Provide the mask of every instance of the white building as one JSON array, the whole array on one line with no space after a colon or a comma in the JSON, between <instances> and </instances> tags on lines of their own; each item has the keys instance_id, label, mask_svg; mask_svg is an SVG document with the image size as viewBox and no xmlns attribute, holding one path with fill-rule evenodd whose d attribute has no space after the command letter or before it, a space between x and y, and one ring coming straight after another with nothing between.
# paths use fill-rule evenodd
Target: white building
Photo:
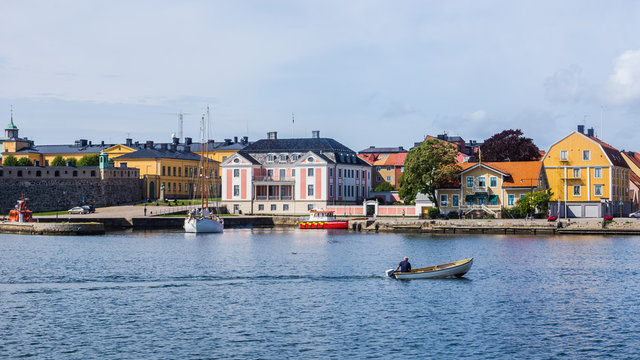
<instances>
[{"instance_id":1,"label":"white building","mask_svg":"<svg viewBox=\"0 0 640 360\"><path fill-rule=\"evenodd\" d=\"M371 166L357 156L355 152L333 139L319 137L319 131L312 131L312 138L278 139L276 132L270 132L267 139L259 140L234 154L221 164L222 186L222 201L232 213L304 214L315 208L325 208L329 205L360 204L369 195L371 180Z\"/></svg>"}]
</instances>

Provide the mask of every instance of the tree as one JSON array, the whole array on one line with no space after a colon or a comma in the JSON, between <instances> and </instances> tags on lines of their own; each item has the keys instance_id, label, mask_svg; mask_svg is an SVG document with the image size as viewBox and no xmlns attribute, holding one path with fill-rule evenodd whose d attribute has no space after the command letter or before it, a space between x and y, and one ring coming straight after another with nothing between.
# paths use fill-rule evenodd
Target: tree
<instances>
[{"instance_id":1,"label":"tree","mask_svg":"<svg viewBox=\"0 0 640 360\"><path fill-rule=\"evenodd\" d=\"M71 167L72 165L74 168L77 164L77 159L72 157L68 158L66 158L65 161L65 166L67 162L69 162Z\"/></svg>"},{"instance_id":2,"label":"tree","mask_svg":"<svg viewBox=\"0 0 640 360\"><path fill-rule=\"evenodd\" d=\"M66 164L62 156L61 155L57 155L53 160L52 159L51 166L65 166Z\"/></svg>"},{"instance_id":3,"label":"tree","mask_svg":"<svg viewBox=\"0 0 640 360\"><path fill-rule=\"evenodd\" d=\"M516 207L522 217L527 215L536 213L541 214L545 214L548 212L550 199L553 195L551 189L546 189L548 190L539 191L527 194L516 202Z\"/></svg>"},{"instance_id":4,"label":"tree","mask_svg":"<svg viewBox=\"0 0 640 360\"><path fill-rule=\"evenodd\" d=\"M396 190L394 186L387 182L383 182L377 186L374 190L375 192L394 191Z\"/></svg>"},{"instance_id":5,"label":"tree","mask_svg":"<svg viewBox=\"0 0 640 360\"><path fill-rule=\"evenodd\" d=\"M20 166L33 166L33 163L29 158L23 157L19 159L18 158L17 165Z\"/></svg>"},{"instance_id":6,"label":"tree","mask_svg":"<svg viewBox=\"0 0 640 360\"><path fill-rule=\"evenodd\" d=\"M18 166L18 161L16 157L12 155L7 155L7 156L3 158L2 166Z\"/></svg>"},{"instance_id":7,"label":"tree","mask_svg":"<svg viewBox=\"0 0 640 360\"><path fill-rule=\"evenodd\" d=\"M501 161L524 161L539 160L541 156L538 148L533 142L531 138L524 137L521 129L511 130L505 130L485 140L480 148L482 161L498 162Z\"/></svg>"},{"instance_id":8,"label":"tree","mask_svg":"<svg viewBox=\"0 0 640 360\"><path fill-rule=\"evenodd\" d=\"M421 144L421 145L410 150L407 155L405 161L405 171L399 182L401 187L398 195L403 199L406 204L413 203L418 193L423 193L427 195L431 201L437 204L435 190L442 184L453 181L457 178L460 168L455 159L458 154L457 148L453 145L436 139L429 139Z\"/></svg>"},{"instance_id":9,"label":"tree","mask_svg":"<svg viewBox=\"0 0 640 360\"><path fill-rule=\"evenodd\" d=\"M99 164L99 159L97 154L93 154L95 155L86 155L81 158L77 163L77 166L98 166Z\"/></svg>"}]
</instances>

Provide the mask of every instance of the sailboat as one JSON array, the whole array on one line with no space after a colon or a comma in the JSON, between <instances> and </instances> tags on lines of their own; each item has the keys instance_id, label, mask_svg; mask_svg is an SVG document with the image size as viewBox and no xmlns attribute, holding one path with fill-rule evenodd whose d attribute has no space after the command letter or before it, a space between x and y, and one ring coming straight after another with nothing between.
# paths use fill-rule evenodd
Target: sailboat
<instances>
[{"instance_id":1,"label":"sailboat","mask_svg":"<svg viewBox=\"0 0 640 360\"><path fill-rule=\"evenodd\" d=\"M209 205L210 192L213 176L212 172L210 168L208 139L209 125L209 108L207 105L206 120L203 114L201 121L201 156L199 166L195 175L197 176L196 189L194 193L194 198L200 196L200 208L190 210L184 221L184 229L186 233L219 233L223 232L224 228L223 220L210 212Z\"/></svg>"}]
</instances>

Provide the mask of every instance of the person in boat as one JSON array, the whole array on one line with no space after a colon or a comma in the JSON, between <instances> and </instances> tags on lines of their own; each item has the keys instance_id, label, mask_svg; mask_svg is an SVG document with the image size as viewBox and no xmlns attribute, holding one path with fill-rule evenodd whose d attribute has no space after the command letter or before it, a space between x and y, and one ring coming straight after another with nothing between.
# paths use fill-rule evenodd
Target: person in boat
<instances>
[{"instance_id":1,"label":"person in boat","mask_svg":"<svg viewBox=\"0 0 640 360\"><path fill-rule=\"evenodd\" d=\"M400 262L396 268L396 270L397 272L399 268L401 272L410 272L411 270L411 265L408 260L408 257L405 256L403 260L403 261Z\"/></svg>"}]
</instances>

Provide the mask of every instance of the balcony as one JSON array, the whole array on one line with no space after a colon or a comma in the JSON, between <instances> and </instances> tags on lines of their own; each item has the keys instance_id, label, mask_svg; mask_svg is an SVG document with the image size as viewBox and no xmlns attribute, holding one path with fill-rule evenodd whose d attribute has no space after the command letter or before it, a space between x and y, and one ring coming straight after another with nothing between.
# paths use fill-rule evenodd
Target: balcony
<instances>
[{"instance_id":1,"label":"balcony","mask_svg":"<svg viewBox=\"0 0 640 360\"><path fill-rule=\"evenodd\" d=\"M295 184L295 178L293 177L282 177L276 178L272 176L253 176L253 181L255 184L272 185L282 184L283 185L291 185Z\"/></svg>"}]
</instances>

